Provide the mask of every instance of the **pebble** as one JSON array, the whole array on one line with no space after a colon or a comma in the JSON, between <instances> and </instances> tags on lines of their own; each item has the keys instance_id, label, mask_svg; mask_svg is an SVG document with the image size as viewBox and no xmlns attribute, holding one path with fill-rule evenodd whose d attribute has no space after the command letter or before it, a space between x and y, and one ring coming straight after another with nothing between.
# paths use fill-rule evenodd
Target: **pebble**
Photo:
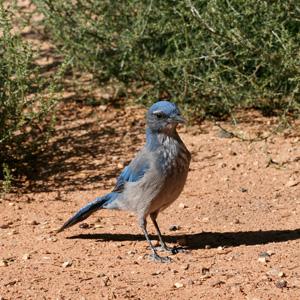
<instances>
[{"instance_id":1,"label":"pebble","mask_svg":"<svg viewBox=\"0 0 300 300\"><path fill-rule=\"evenodd\" d=\"M183 209L188 207L186 204L182 203L180 203L179 206L179 208Z\"/></svg>"},{"instance_id":2,"label":"pebble","mask_svg":"<svg viewBox=\"0 0 300 300\"><path fill-rule=\"evenodd\" d=\"M90 227L88 223L81 223L79 226L79 228L84 229L88 229Z\"/></svg>"},{"instance_id":3,"label":"pebble","mask_svg":"<svg viewBox=\"0 0 300 300\"><path fill-rule=\"evenodd\" d=\"M201 274L204 275L208 274L210 271L210 269L206 267L202 267L200 271Z\"/></svg>"},{"instance_id":4,"label":"pebble","mask_svg":"<svg viewBox=\"0 0 300 300\"><path fill-rule=\"evenodd\" d=\"M158 270L152 273L150 274L154 276L161 274L161 270Z\"/></svg>"},{"instance_id":5,"label":"pebble","mask_svg":"<svg viewBox=\"0 0 300 300\"><path fill-rule=\"evenodd\" d=\"M6 260L2 259L0 261L0 267L4 267L8 266L8 264Z\"/></svg>"},{"instance_id":6,"label":"pebble","mask_svg":"<svg viewBox=\"0 0 300 300\"><path fill-rule=\"evenodd\" d=\"M270 253L266 252L261 252L259 255L259 257L264 257L268 258L272 255Z\"/></svg>"},{"instance_id":7,"label":"pebble","mask_svg":"<svg viewBox=\"0 0 300 300\"><path fill-rule=\"evenodd\" d=\"M14 230L10 232L9 231L8 235L15 235L20 233L16 230Z\"/></svg>"},{"instance_id":8,"label":"pebble","mask_svg":"<svg viewBox=\"0 0 300 300\"><path fill-rule=\"evenodd\" d=\"M5 229L9 228L9 225L7 224L2 224L1 226L0 224L0 229Z\"/></svg>"},{"instance_id":9,"label":"pebble","mask_svg":"<svg viewBox=\"0 0 300 300\"><path fill-rule=\"evenodd\" d=\"M261 255L258 259L258 262L262 263L266 263L270 260L266 257L262 257L264 256L261 257Z\"/></svg>"},{"instance_id":10,"label":"pebble","mask_svg":"<svg viewBox=\"0 0 300 300\"><path fill-rule=\"evenodd\" d=\"M229 151L229 155L234 156L238 155L237 154L236 152L231 149Z\"/></svg>"},{"instance_id":11,"label":"pebble","mask_svg":"<svg viewBox=\"0 0 300 300\"><path fill-rule=\"evenodd\" d=\"M275 286L278 288L282 288L280 289L287 287L287 281L283 279L281 279L275 282Z\"/></svg>"},{"instance_id":12,"label":"pebble","mask_svg":"<svg viewBox=\"0 0 300 300\"><path fill-rule=\"evenodd\" d=\"M267 250L266 253L270 256L274 255L276 253L272 250Z\"/></svg>"},{"instance_id":13,"label":"pebble","mask_svg":"<svg viewBox=\"0 0 300 300\"><path fill-rule=\"evenodd\" d=\"M293 187L299 184L300 184L300 181L295 180L291 179L284 185L287 187Z\"/></svg>"},{"instance_id":14,"label":"pebble","mask_svg":"<svg viewBox=\"0 0 300 300\"><path fill-rule=\"evenodd\" d=\"M190 266L189 264L185 264L181 266L181 269L186 270L188 270Z\"/></svg>"},{"instance_id":15,"label":"pebble","mask_svg":"<svg viewBox=\"0 0 300 300\"><path fill-rule=\"evenodd\" d=\"M62 265L63 268L66 268L71 266L72 265L72 261L65 261Z\"/></svg>"},{"instance_id":16,"label":"pebble","mask_svg":"<svg viewBox=\"0 0 300 300\"><path fill-rule=\"evenodd\" d=\"M284 272L278 270L273 268L274 269L271 269L268 271L267 272L268 275L273 276L279 277L283 277L285 276Z\"/></svg>"},{"instance_id":17,"label":"pebble","mask_svg":"<svg viewBox=\"0 0 300 300\"><path fill-rule=\"evenodd\" d=\"M33 226L41 224L35 220L31 220L26 223L29 225L33 225Z\"/></svg>"},{"instance_id":18,"label":"pebble","mask_svg":"<svg viewBox=\"0 0 300 300\"><path fill-rule=\"evenodd\" d=\"M174 286L177 288L181 288L185 286L181 283L179 282L175 282L177 283L174 283Z\"/></svg>"},{"instance_id":19,"label":"pebble","mask_svg":"<svg viewBox=\"0 0 300 300\"><path fill-rule=\"evenodd\" d=\"M208 223L210 221L209 217L204 217L202 220L203 223Z\"/></svg>"},{"instance_id":20,"label":"pebble","mask_svg":"<svg viewBox=\"0 0 300 300\"><path fill-rule=\"evenodd\" d=\"M96 225L95 223L93 227L96 228L103 228L103 225L99 224L101 223L96 223Z\"/></svg>"},{"instance_id":21,"label":"pebble","mask_svg":"<svg viewBox=\"0 0 300 300\"><path fill-rule=\"evenodd\" d=\"M28 253L27 253L23 255L22 258L23 260L27 260L31 258L31 255Z\"/></svg>"},{"instance_id":22,"label":"pebble","mask_svg":"<svg viewBox=\"0 0 300 300\"><path fill-rule=\"evenodd\" d=\"M176 224L172 225L169 227L169 231L176 231L180 229L181 227L178 225L174 225Z\"/></svg>"},{"instance_id":23,"label":"pebble","mask_svg":"<svg viewBox=\"0 0 300 300\"><path fill-rule=\"evenodd\" d=\"M117 166L118 169L123 169L124 168L124 164L120 163L118 163Z\"/></svg>"},{"instance_id":24,"label":"pebble","mask_svg":"<svg viewBox=\"0 0 300 300\"><path fill-rule=\"evenodd\" d=\"M217 280L213 281L211 284L210 283L211 287L222 286L220 285L225 284L225 282L221 280Z\"/></svg>"}]
</instances>

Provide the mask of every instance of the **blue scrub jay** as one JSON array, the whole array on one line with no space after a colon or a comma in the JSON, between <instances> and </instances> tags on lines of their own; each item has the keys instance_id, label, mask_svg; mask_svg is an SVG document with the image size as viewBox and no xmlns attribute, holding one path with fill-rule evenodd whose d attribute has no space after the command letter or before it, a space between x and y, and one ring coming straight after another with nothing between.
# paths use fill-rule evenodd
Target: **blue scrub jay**
<instances>
[{"instance_id":1,"label":"blue scrub jay","mask_svg":"<svg viewBox=\"0 0 300 300\"><path fill-rule=\"evenodd\" d=\"M176 130L177 124L186 122L175 104L167 101L159 101L152 105L147 113L146 143L127 167L126 166L118 178L114 189L109 193L92 201L82 208L64 224L58 232L63 230L85 219L99 209L112 209L132 211L137 215L138 222L152 251L151 258L156 261L163 262L171 261L169 257L162 257L157 254L157 248L152 245L146 228L147 222L146 220L149 215L156 229L161 246L160 249L175 254L177 250L168 247L163 240L161 233L156 220L159 213L165 209L177 199L184 187L187 177L191 156Z\"/></svg>"}]
</instances>

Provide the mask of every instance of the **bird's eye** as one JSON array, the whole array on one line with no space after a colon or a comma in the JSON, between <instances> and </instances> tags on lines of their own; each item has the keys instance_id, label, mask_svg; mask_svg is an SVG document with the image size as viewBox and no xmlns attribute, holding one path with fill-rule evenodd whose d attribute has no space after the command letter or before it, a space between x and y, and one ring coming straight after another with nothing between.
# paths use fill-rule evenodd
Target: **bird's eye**
<instances>
[{"instance_id":1,"label":"bird's eye","mask_svg":"<svg viewBox=\"0 0 300 300\"><path fill-rule=\"evenodd\" d=\"M164 113L160 112L156 112L158 113L155 113L155 117L156 115L157 119L161 119L164 118L165 114L164 116Z\"/></svg>"}]
</instances>

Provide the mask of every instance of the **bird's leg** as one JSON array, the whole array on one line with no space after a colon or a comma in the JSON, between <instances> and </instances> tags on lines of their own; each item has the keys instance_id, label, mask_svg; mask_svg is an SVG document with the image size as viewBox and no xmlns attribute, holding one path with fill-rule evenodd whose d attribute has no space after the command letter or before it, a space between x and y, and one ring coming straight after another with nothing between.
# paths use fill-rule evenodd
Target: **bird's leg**
<instances>
[{"instance_id":1,"label":"bird's leg","mask_svg":"<svg viewBox=\"0 0 300 300\"><path fill-rule=\"evenodd\" d=\"M147 241L152 251L152 255L150 255L151 259L158 262L164 262L162 263L169 262L172 260L168 257L162 257L158 255L155 248L152 244L150 239L146 228L146 224L147 224L145 219L144 219L140 221L140 227L141 227Z\"/></svg>"},{"instance_id":2,"label":"bird's leg","mask_svg":"<svg viewBox=\"0 0 300 300\"><path fill-rule=\"evenodd\" d=\"M157 216L157 213L151 213L150 216L153 223L157 232L159 238L160 244L161 245L158 249L158 250L162 250L168 252L172 254L177 254L179 252L183 252L183 249L174 247L172 248L168 246L167 246L162 237L158 224L156 220Z\"/></svg>"}]
</instances>

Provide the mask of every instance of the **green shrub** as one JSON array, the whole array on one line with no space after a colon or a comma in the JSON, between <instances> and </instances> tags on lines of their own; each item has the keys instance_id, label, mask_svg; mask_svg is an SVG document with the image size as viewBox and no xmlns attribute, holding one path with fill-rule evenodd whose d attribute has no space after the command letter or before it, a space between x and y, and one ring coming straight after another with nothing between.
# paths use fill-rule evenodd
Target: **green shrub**
<instances>
[{"instance_id":1,"label":"green shrub","mask_svg":"<svg viewBox=\"0 0 300 300\"><path fill-rule=\"evenodd\" d=\"M39 69L33 65L34 58L34 54L29 45L24 42L18 34L13 33L12 26L10 22L11 12L7 10L0 4L0 112L0 179L4 179L3 188L7 191L11 183L13 174L25 172L30 161L34 163L33 159L35 154L43 147L52 127L51 119L51 115L55 101L50 96L51 92L49 88L46 88L44 83L38 74Z\"/></svg>"},{"instance_id":2,"label":"green shrub","mask_svg":"<svg viewBox=\"0 0 300 300\"><path fill-rule=\"evenodd\" d=\"M235 107L256 107L272 113L275 110L299 110L300 23L299 18L300 4L296 1L217 0L211 1L175 1L171 0L157 1L141 1L81 0L72 1L56 0L33 0L45 17L44 22L59 50L65 55L73 58L73 65L76 69L90 72L102 83L112 80L117 80L139 91L141 98L160 97L173 98L198 117L209 114L220 116L228 113Z\"/></svg>"}]
</instances>

